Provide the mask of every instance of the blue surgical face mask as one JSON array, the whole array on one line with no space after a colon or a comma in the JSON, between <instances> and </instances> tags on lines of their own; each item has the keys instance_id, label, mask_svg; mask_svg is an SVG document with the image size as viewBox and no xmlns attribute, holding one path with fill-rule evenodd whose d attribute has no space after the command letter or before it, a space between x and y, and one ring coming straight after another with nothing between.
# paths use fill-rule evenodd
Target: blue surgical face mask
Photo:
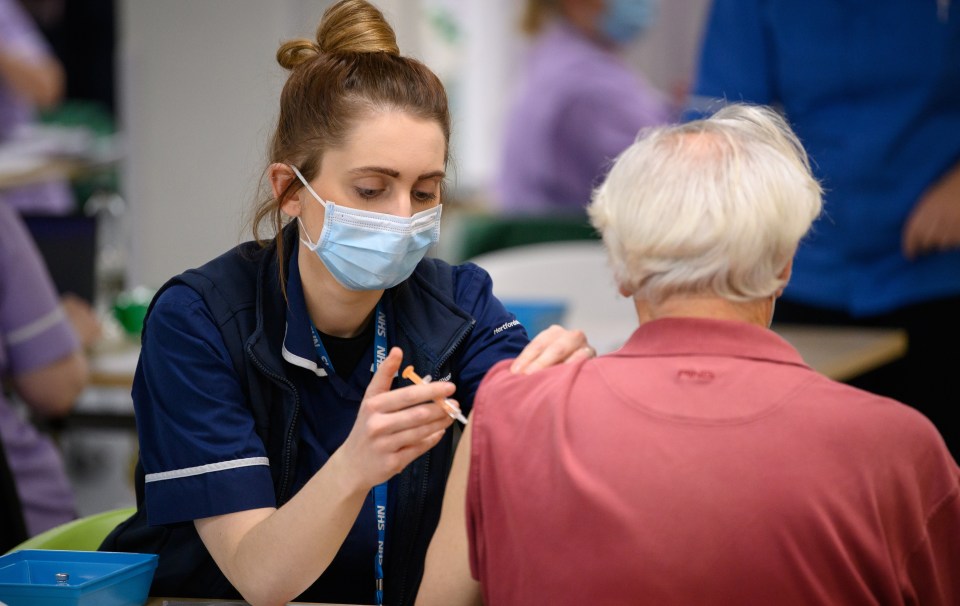
<instances>
[{"instance_id":1,"label":"blue surgical face mask","mask_svg":"<svg viewBox=\"0 0 960 606\"><path fill-rule=\"evenodd\" d=\"M621 46L630 42L655 23L659 12L659 0L606 0L606 6L599 16L598 26L605 37Z\"/></svg>"},{"instance_id":2,"label":"blue surgical face mask","mask_svg":"<svg viewBox=\"0 0 960 606\"><path fill-rule=\"evenodd\" d=\"M407 279L432 245L439 240L441 205L415 214L409 218L339 206L332 202L323 200L313 189L296 167L290 166L311 195L325 208L324 226L316 244L311 240L302 221L297 217L306 239L300 241L317 255L336 280L348 290L380 290L392 287Z\"/></svg>"}]
</instances>

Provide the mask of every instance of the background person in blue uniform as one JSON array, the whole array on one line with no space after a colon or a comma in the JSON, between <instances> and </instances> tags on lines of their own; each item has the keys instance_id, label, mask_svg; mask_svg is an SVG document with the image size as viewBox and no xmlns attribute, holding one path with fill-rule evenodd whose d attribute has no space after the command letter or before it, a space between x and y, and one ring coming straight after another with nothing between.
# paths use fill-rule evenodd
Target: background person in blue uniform
<instances>
[{"instance_id":1,"label":"background person in blue uniform","mask_svg":"<svg viewBox=\"0 0 960 606\"><path fill-rule=\"evenodd\" d=\"M955 457L960 457L960 425L953 414L960 397L952 378L956 374L954 350L960 340L960 7L956 0L878 0L871 2L824 0L715 0L708 20L695 87L699 107L710 106L710 99L779 105L807 149L826 192L824 212L797 253L792 280L777 305L777 322L898 326L908 330L909 350L903 359L852 381L858 386L903 401L921 410L937 425Z\"/></svg>"},{"instance_id":2,"label":"background person in blue uniform","mask_svg":"<svg viewBox=\"0 0 960 606\"><path fill-rule=\"evenodd\" d=\"M450 130L447 100L441 81L420 62L400 56L393 31L376 8L362 0L343 0L327 9L314 41L299 39L282 44L276 58L289 71L266 173L273 194L255 210L254 231L265 224L276 232L272 239L244 244L199 268L183 273L163 286L148 311L133 393L142 456L137 475L138 512L109 536L100 549L160 553L152 595L245 599L252 604L282 604L294 599L346 603L411 603L419 585L426 548L436 524L453 447L452 420L432 400L456 394L465 413L484 374L498 360L519 356L528 336L492 294L490 276L472 263L456 267L423 256L437 238ZM517 360L521 371L593 354L581 333L556 327L538 337ZM416 387L396 375L406 364L438 380Z\"/></svg>"}]
</instances>

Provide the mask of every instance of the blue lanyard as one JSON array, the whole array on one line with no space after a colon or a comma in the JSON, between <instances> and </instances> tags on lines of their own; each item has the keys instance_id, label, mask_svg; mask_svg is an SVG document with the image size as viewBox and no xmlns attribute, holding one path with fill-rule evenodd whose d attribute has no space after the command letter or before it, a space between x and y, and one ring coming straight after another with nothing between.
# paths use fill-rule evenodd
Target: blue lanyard
<instances>
[{"instance_id":1,"label":"blue lanyard","mask_svg":"<svg viewBox=\"0 0 960 606\"><path fill-rule=\"evenodd\" d=\"M374 564L376 605L383 605L383 559L386 528L386 517L388 494L386 481L374 487L373 492L378 540ZM375 352L374 371L380 366L387 354L387 343L386 316L379 301L376 308ZM330 376L334 374L333 364L314 326L311 324L312 335L315 349L321 364Z\"/></svg>"},{"instance_id":2,"label":"blue lanyard","mask_svg":"<svg viewBox=\"0 0 960 606\"><path fill-rule=\"evenodd\" d=\"M384 482L374 487L374 495L378 537L378 547L374 562L376 597L376 605L382 606L383 602L383 560L386 523L387 489L387 483Z\"/></svg>"}]
</instances>

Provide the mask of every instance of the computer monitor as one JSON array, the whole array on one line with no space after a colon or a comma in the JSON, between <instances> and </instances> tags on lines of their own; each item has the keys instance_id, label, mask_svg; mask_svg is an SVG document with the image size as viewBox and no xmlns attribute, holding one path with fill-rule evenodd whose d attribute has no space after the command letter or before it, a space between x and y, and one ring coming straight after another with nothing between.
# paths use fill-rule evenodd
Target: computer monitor
<instances>
[{"instance_id":1,"label":"computer monitor","mask_svg":"<svg viewBox=\"0 0 960 606\"><path fill-rule=\"evenodd\" d=\"M96 218L82 215L57 216L53 215L25 215L24 221L45 261L54 283L60 294L71 292L91 303L95 303L96 287L97 222Z\"/></svg>"}]
</instances>

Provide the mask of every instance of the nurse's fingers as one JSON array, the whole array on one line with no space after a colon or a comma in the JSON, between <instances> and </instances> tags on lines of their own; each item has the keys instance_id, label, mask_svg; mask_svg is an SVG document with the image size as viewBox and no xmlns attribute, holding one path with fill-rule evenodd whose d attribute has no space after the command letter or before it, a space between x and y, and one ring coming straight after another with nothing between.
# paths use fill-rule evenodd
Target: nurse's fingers
<instances>
[{"instance_id":1,"label":"nurse's fingers","mask_svg":"<svg viewBox=\"0 0 960 606\"><path fill-rule=\"evenodd\" d=\"M544 368L564 362L577 360L595 355L595 351L588 344L584 333L580 330L569 330L557 325L552 325L536 336L511 365L511 373L531 374Z\"/></svg>"}]
</instances>

